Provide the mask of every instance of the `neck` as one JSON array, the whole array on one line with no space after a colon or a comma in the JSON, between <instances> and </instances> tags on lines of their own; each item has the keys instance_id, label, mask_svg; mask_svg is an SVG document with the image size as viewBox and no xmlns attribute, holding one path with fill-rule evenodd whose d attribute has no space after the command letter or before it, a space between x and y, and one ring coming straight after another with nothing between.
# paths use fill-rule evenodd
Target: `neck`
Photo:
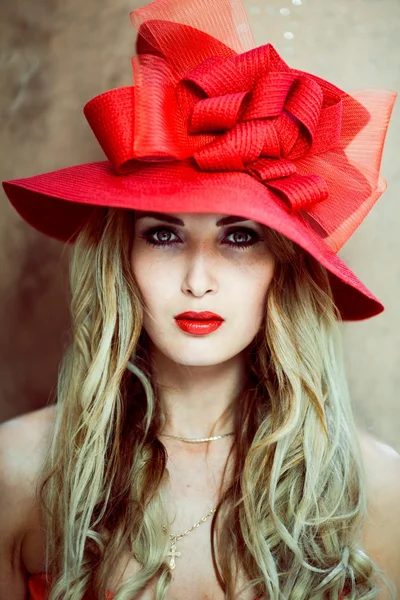
<instances>
[{"instance_id":1,"label":"neck","mask_svg":"<svg viewBox=\"0 0 400 600\"><path fill-rule=\"evenodd\" d=\"M225 434L234 431L234 420L235 403L238 397L238 392L243 388L245 377L245 363L243 355L236 356L231 360L217 365L205 366L194 366L180 365L170 360L164 355L153 349L152 358L152 370L164 420L162 432L171 435L188 438L201 438Z\"/></svg>"}]
</instances>

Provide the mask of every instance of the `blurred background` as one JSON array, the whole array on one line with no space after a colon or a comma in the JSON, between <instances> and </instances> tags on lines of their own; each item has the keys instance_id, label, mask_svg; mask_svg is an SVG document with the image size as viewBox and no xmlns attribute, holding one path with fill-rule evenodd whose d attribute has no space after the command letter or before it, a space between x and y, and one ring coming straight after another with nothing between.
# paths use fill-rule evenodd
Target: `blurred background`
<instances>
[{"instance_id":1,"label":"blurred background","mask_svg":"<svg viewBox=\"0 0 400 600\"><path fill-rule=\"evenodd\" d=\"M1 0L0 8L0 180L11 179L105 158L83 117L82 106L92 97L111 88L132 83L130 58L134 51L135 34L128 12L148 2L121 0L35 0ZM68 249L30 228L10 207L5 196L1 191L0 210L0 421L47 404L56 385L57 371L68 329L67 282ZM400 169L398 155L400 115L399 100L395 107L384 153L382 171L389 184L387 191L340 253L342 257L386 307L384 314L367 321L343 325L346 362L356 416L360 426L400 452L400 324L399 311L400 289ZM243 0L257 45L270 41L290 66L315 73L348 91L363 87L379 87L400 90L400 0Z\"/></svg>"}]
</instances>

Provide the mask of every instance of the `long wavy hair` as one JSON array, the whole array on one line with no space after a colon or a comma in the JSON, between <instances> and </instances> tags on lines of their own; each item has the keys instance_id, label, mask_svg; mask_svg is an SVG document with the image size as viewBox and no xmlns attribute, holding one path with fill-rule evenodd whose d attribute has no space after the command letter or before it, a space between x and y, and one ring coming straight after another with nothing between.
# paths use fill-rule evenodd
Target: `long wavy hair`
<instances>
[{"instance_id":1,"label":"long wavy hair","mask_svg":"<svg viewBox=\"0 0 400 600\"><path fill-rule=\"evenodd\" d=\"M211 540L214 568L227 600L234 600L236 575L242 571L255 596L264 595L271 600L337 600L344 589L347 598L369 600L378 598L377 578L385 578L360 546L360 533L366 517L366 493L362 461L343 365L338 312L333 302L327 272L319 263L290 240L266 227L266 240L276 259L275 273L267 294L263 326L247 350L248 375L234 410L236 437L232 447L233 475L225 487L212 521ZM97 209L79 236L71 253L71 338L60 367L52 441L39 488L46 534L46 569L53 579L49 600L105 599L108 581L123 553L136 559L141 568L135 576L120 585L114 600L131 600L152 581L156 583L156 600L164 600L172 576L166 559L169 536L159 525L165 521L165 491L168 484L167 451L158 437L163 416L151 372L146 333L142 327L145 308L130 265L134 212L118 209Z\"/></svg>"}]
</instances>

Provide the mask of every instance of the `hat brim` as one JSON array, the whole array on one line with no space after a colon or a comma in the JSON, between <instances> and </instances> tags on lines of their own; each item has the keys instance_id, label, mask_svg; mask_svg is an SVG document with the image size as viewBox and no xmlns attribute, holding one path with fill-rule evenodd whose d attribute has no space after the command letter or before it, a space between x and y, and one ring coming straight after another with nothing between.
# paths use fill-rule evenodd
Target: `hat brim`
<instances>
[{"instance_id":1,"label":"hat brim","mask_svg":"<svg viewBox=\"0 0 400 600\"><path fill-rule=\"evenodd\" d=\"M247 173L237 172L211 173L198 170L191 164L185 162L157 163L143 163L130 174L117 175L109 160L79 165L27 178L3 182L4 189L11 203L24 220L43 234L59 240L73 243L80 229L89 218L94 205L160 212L182 212L231 214L254 220L274 229L295 242L320 262L328 271L335 302L343 320L361 320L377 315L384 310L382 303L373 295L347 266L312 229L300 215L292 212L261 183Z\"/></svg>"}]
</instances>

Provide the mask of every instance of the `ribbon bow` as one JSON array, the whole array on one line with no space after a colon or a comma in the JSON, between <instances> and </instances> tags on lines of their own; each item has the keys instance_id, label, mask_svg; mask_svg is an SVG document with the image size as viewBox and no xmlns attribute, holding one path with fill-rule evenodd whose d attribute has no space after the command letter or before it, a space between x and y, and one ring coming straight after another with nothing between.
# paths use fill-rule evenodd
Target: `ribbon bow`
<instances>
[{"instance_id":1,"label":"ribbon bow","mask_svg":"<svg viewBox=\"0 0 400 600\"><path fill-rule=\"evenodd\" d=\"M285 197L293 210L299 210L328 198L327 182L319 175L301 175L297 173L295 160L311 154L326 152L338 145L340 140L342 108L340 96L323 90L322 86L311 76L290 70L271 45L269 44L228 59L213 57L205 60L182 80L181 85L190 82L198 87L192 93L193 98L201 93L203 97L197 98L190 114L189 133L193 135L204 133L214 134L214 140L195 150L193 157L200 168L209 171L245 171L258 178L266 185Z\"/></svg>"},{"instance_id":2,"label":"ribbon bow","mask_svg":"<svg viewBox=\"0 0 400 600\"><path fill-rule=\"evenodd\" d=\"M126 173L134 169L139 161L152 161L192 159L202 171L243 171L256 178L268 187L294 211L306 209L328 198L328 186L322 175L299 172L297 161L311 155L324 153L337 147L340 141L342 117L342 100L340 90L322 79L288 67L270 43L239 54L205 33L182 24L165 22L166 33L161 42L154 40L143 24L138 41L138 55L133 58L135 86L110 91L106 103L103 94L86 105L85 113L106 154L119 172ZM195 48L188 59L183 49L192 43Z\"/></svg>"}]
</instances>

